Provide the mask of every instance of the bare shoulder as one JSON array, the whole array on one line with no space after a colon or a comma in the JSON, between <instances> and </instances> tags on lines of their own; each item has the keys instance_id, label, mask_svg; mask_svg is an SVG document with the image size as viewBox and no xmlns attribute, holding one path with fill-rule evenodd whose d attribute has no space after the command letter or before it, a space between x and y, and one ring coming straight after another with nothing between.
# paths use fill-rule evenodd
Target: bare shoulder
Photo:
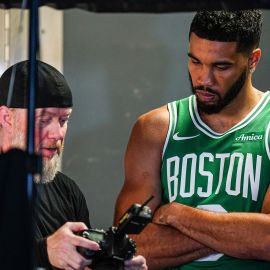
<instances>
[{"instance_id":1,"label":"bare shoulder","mask_svg":"<svg viewBox=\"0 0 270 270\"><path fill-rule=\"evenodd\" d=\"M146 121L150 124L164 124L166 125L169 119L169 115L167 107L167 105L164 105L160 107L152 110L146 113L141 115L138 119L138 121Z\"/></svg>"},{"instance_id":2,"label":"bare shoulder","mask_svg":"<svg viewBox=\"0 0 270 270\"><path fill-rule=\"evenodd\" d=\"M153 142L163 142L166 136L168 130L169 124L169 113L166 105L163 106L158 108L157 108L146 113L138 117L133 129L133 132L141 134L142 138L147 139L148 137L149 136Z\"/></svg>"}]
</instances>

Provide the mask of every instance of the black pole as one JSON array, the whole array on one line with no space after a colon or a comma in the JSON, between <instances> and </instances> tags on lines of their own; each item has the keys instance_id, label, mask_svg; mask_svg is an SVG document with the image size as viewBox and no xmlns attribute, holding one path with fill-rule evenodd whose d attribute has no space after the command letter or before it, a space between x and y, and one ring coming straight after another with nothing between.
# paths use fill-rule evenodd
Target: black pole
<instances>
[{"instance_id":1,"label":"black pole","mask_svg":"<svg viewBox=\"0 0 270 270\"><path fill-rule=\"evenodd\" d=\"M39 46L39 16L38 12L39 4L39 0L30 0L31 7L30 5L29 22L29 50L28 83L28 106L27 137L27 152L30 157L34 156L35 152L35 108L36 98L37 76L37 57ZM31 206L33 199L33 166L31 166L35 164L30 164L29 172L27 178L27 192L30 204Z\"/></svg>"},{"instance_id":2,"label":"black pole","mask_svg":"<svg viewBox=\"0 0 270 270\"><path fill-rule=\"evenodd\" d=\"M29 61L28 84L28 113L27 146L27 150L30 155L34 154L35 150L35 101L36 93L35 93L37 82L37 65L36 60L38 49L38 14L39 0L31 0L30 16L29 21Z\"/></svg>"},{"instance_id":3,"label":"black pole","mask_svg":"<svg viewBox=\"0 0 270 270\"><path fill-rule=\"evenodd\" d=\"M37 85L37 65L36 58L38 50L38 14L39 0L32 0L31 5L29 23L29 55L28 78L28 107L27 146L27 151L12 149L5 153L0 155L0 266L1 269L15 270L19 268L22 270L32 270L34 267L34 202L35 197L33 177L35 173L40 173L40 169L41 159L35 153L35 92Z\"/></svg>"},{"instance_id":4,"label":"black pole","mask_svg":"<svg viewBox=\"0 0 270 270\"><path fill-rule=\"evenodd\" d=\"M28 118L27 125L27 151L28 157L27 180L26 185L27 183L28 212L29 224L30 222L29 231L29 261L32 270L34 263L34 252L33 248L34 238L34 225L33 227L34 219L34 173L36 173L35 166L36 166L35 143L35 118L36 96L36 90L38 81L37 62L37 58L39 46L39 17L38 10L40 5L39 0L30 0L29 27L29 50L28 83L28 107L27 114Z\"/></svg>"}]
</instances>

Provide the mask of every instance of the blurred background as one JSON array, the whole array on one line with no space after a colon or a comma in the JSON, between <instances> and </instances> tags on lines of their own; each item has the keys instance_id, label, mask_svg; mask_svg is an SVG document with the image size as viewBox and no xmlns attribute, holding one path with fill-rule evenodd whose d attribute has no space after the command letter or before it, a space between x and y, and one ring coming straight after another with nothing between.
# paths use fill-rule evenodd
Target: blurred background
<instances>
[{"instance_id":1,"label":"blurred background","mask_svg":"<svg viewBox=\"0 0 270 270\"><path fill-rule=\"evenodd\" d=\"M190 95L190 87L187 72L188 30L194 13L190 12L159 14L123 14L118 13L108 14L93 13L77 9L72 9L61 11L42 6L40 10L40 40L41 44L40 59L54 66L63 72L73 91L74 101L73 113L70 121L62 164L62 171L75 180L85 195L90 213L90 219L93 227L107 229L113 222L114 204L124 180L124 167L123 163L125 150L132 127L138 116L150 110L172 101ZM18 9L0 10L0 75L8 67L18 61L26 59L28 49L27 38L28 34L27 11L22 12ZM266 92L270 87L269 71L270 63L270 49L269 45L270 37L270 10L264 10L264 22L261 42L262 54L262 60L254 75L254 86Z\"/></svg>"}]
</instances>

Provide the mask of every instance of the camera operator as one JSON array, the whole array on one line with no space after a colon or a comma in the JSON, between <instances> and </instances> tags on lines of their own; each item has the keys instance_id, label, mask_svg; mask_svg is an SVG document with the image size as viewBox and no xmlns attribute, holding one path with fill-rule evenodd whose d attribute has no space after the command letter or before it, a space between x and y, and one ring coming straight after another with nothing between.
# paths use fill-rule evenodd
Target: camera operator
<instances>
[{"instance_id":1,"label":"camera operator","mask_svg":"<svg viewBox=\"0 0 270 270\"><path fill-rule=\"evenodd\" d=\"M68 270L83 269L92 262L76 251L78 246L93 250L99 250L99 245L95 242L76 235L75 233L90 227L89 214L84 196L75 182L60 172L58 170L64 145L64 141L67 130L68 121L72 111L72 93L63 75L53 67L38 60L37 67L38 79L36 93L35 128L35 151L41 153L43 160L43 168L42 177L35 177L35 186L37 193L37 201L35 205L35 256L36 266L48 269L64 269ZM18 63L6 70L0 79L0 152L6 152L12 148L26 149L27 118L27 94L28 60ZM145 259L141 255L124 262L125 270L147 270ZM11 101L8 105L9 88L13 70L15 74Z\"/></svg>"}]
</instances>

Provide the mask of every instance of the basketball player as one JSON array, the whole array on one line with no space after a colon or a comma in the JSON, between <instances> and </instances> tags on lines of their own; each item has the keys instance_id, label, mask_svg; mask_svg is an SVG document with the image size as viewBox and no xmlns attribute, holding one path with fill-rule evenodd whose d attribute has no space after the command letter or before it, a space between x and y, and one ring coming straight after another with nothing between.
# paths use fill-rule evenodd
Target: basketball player
<instances>
[{"instance_id":1,"label":"basketball player","mask_svg":"<svg viewBox=\"0 0 270 270\"><path fill-rule=\"evenodd\" d=\"M155 212L153 222L138 236L134 236L137 242L139 252L147 258L149 269L177 269L181 270L210 269L223 270L250 269L270 269L270 191L269 187L270 177L269 123L270 117L270 93L257 90L252 83L252 75L256 68L261 56L259 45L262 23L262 13L257 10L229 12L225 11L197 12L191 23L189 35L188 68L193 96L175 101L140 116L133 128L125 156L125 182L117 201L115 218L116 222L131 203L141 202L150 195L156 196L150 205Z\"/></svg>"}]
</instances>

